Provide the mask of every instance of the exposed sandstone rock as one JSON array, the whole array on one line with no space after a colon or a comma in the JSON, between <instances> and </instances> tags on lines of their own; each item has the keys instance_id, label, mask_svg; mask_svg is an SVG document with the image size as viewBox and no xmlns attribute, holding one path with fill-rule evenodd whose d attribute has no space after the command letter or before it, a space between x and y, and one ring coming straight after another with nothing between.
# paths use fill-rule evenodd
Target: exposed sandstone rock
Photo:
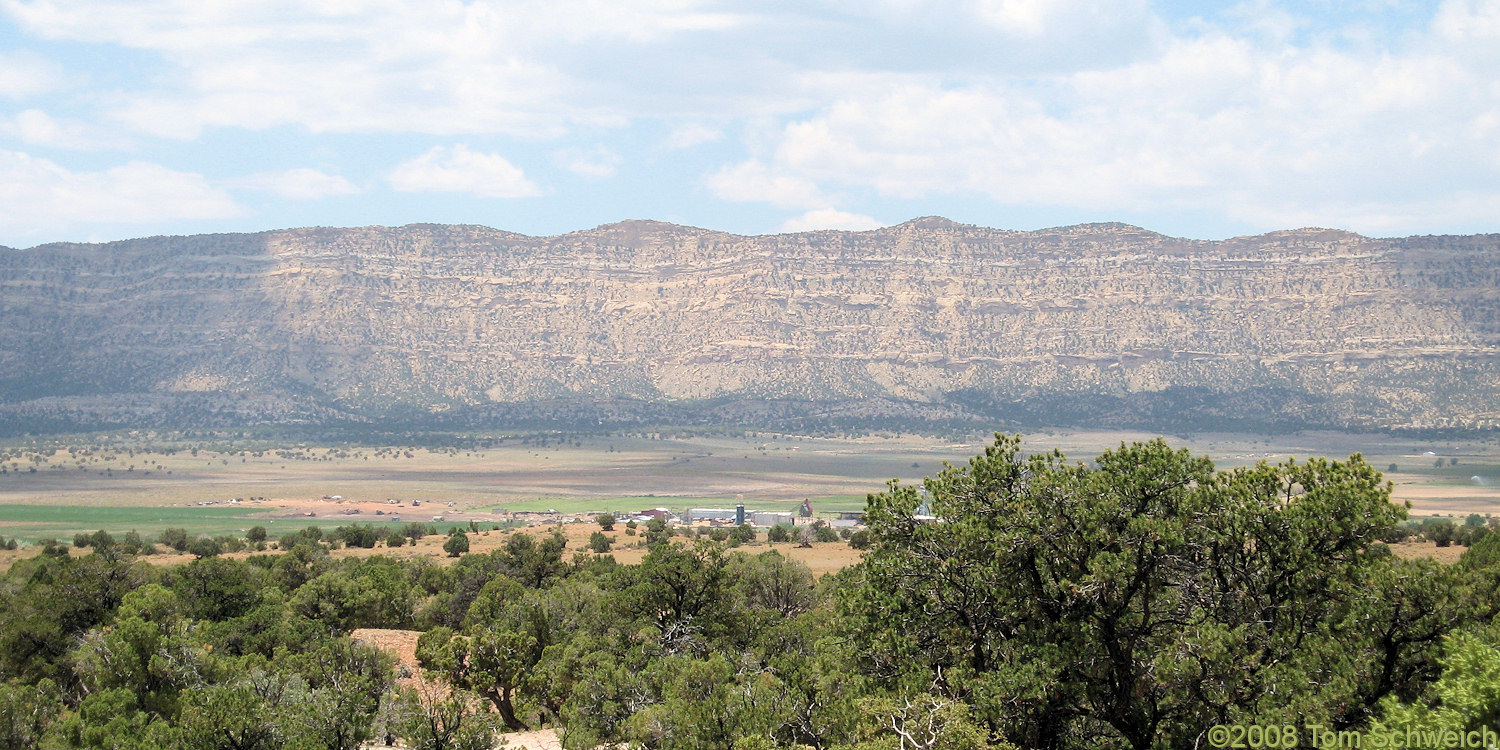
<instances>
[{"instance_id":1,"label":"exposed sandstone rock","mask_svg":"<svg viewBox=\"0 0 1500 750\"><path fill-rule=\"evenodd\" d=\"M0 253L0 418L223 423L435 418L487 422L676 417L739 420L758 403L818 402L844 414L901 413L1041 422L1310 424L1373 427L1482 427L1500 424L1500 236L1373 239L1335 230L1295 230L1214 242L1183 240L1116 223L1026 232L1000 231L928 217L881 230L746 237L649 221L632 221L540 239L477 226L310 228L251 234L151 238L97 245L57 244Z\"/></svg>"}]
</instances>

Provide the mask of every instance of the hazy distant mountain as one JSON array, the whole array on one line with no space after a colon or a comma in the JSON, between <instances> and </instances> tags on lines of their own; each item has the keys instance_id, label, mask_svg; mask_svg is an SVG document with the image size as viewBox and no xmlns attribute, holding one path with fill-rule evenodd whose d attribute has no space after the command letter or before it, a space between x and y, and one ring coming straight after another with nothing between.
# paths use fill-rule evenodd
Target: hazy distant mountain
<instances>
[{"instance_id":1,"label":"hazy distant mountain","mask_svg":"<svg viewBox=\"0 0 1500 750\"><path fill-rule=\"evenodd\" d=\"M0 421L13 430L91 425L184 426L396 420L410 424L486 425L717 421L765 426L898 421L1152 426L1162 429L1229 427L1492 427L1500 425L1500 235L1371 239L1340 231L1303 229L1214 242L1177 239L1116 223L1025 232L1003 231L926 218L871 232L824 232L748 237L647 221L630 221L554 237L530 237L482 227L422 225L150 238L96 245L58 244L0 252Z\"/></svg>"}]
</instances>

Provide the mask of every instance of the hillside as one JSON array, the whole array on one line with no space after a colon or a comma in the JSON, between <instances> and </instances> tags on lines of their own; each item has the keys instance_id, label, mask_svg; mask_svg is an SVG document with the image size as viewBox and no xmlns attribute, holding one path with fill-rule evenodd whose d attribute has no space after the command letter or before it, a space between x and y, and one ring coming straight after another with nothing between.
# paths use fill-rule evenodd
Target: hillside
<instances>
[{"instance_id":1,"label":"hillside","mask_svg":"<svg viewBox=\"0 0 1500 750\"><path fill-rule=\"evenodd\" d=\"M99 426L198 426L399 422L412 425L486 426L721 422L765 426L861 425L888 422L1127 425L1161 428L1492 428L1500 424L1500 235L1373 239L1339 231L1306 229L1212 242L1178 239L1115 223L1032 231L1003 231L926 218L871 232L819 232L751 237L636 220L553 237L532 237L476 226L309 228L248 234L145 238L99 245L58 244L0 251L0 427L7 431Z\"/></svg>"}]
</instances>

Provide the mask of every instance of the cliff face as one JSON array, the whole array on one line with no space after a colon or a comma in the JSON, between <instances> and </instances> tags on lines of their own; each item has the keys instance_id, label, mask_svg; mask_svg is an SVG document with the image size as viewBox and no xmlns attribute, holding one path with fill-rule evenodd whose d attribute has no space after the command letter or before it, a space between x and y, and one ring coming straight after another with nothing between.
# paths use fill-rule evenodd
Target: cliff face
<instances>
[{"instance_id":1,"label":"cliff face","mask_svg":"<svg viewBox=\"0 0 1500 750\"><path fill-rule=\"evenodd\" d=\"M1500 236L1373 239L1331 230L1297 230L1217 242L1178 240L1125 225L1089 225L1031 232L1000 231L927 218L872 232L825 232L747 237L637 220L544 239L471 226L285 230L258 234L152 238L98 245L52 245L0 254L0 420L107 424L355 421L392 418L498 424L526 415L605 422L656 410L649 419L691 419L705 408L732 422L767 404L816 404L832 413L1055 423L1419 427L1485 427L1500 424Z\"/></svg>"}]
</instances>

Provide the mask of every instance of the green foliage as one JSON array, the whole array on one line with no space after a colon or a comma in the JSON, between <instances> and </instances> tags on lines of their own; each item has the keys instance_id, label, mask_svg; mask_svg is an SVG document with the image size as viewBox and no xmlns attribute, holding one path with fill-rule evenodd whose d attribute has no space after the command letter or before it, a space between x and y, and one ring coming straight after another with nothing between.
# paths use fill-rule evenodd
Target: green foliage
<instances>
[{"instance_id":1,"label":"green foliage","mask_svg":"<svg viewBox=\"0 0 1500 750\"><path fill-rule=\"evenodd\" d=\"M735 555L728 561L727 574L750 608L774 612L783 617L794 617L811 609L814 603L813 575L805 564L787 558L772 549L754 557Z\"/></svg>"},{"instance_id":2,"label":"green foliage","mask_svg":"<svg viewBox=\"0 0 1500 750\"><path fill-rule=\"evenodd\" d=\"M593 552L601 554L609 552L614 541L607 535L601 531L596 531L591 534L589 542L589 547Z\"/></svg>"},{"instance_id":3,"label":"green foliage","mask_svg":"<svg viewBox=\"0 0 1500 750\"><path fill-rule=\"evenodd\" d=\"M244 562L212 557L204 557L172 570L166 580L183 605L188 616L194 619L218 621L240 617L261 604L269 577L262 571Z\"/></svg>"},{"instance_id":4,"label":"green foliage","mask_svg":"<svg viewBox=\"0 0 1500 750\"><path fill-rule=\"evenodd\" d=\"M65 657L78 638L110 616L126 595L143 583L147 570L134 568L129 561L110 555L95 553L80 558L43 556L16 563L6 575L8 584L0 594L0 680L19 679L28 684L38 684L44 677L60 685L69 684L71 676Z\"/></svg>"},{"instance_id":5,"label":"green foliage","mask_svg":"<svg viewBox=\"0 0 1500 750\"><path fill-rule=\"evenodd\" d=\"M213 557L218 555L224 552L222 546L218 540L206 538L201 538L195 540L188 544L186 551L198 558Z\"/></svg>"},{"instance_id":6,"label":"green foliage","mask_svg":"<svg viewBox=\"0 0 1500 750\"><path fill-rule=\"evenodd\" d=\"M45 679L34 685L6 682L0 682L0 747L16 750L31 750L39 747L44 734L62 710L56 687L50 680Z\"/></svg>"},{"instance_id":7,"label":"green foliage","mask_svg":"<svg viewBox=\"0 0 1500 750\"><path fill-rule=\"evenodd\" d=\"M443 548L449 557L458 557L469 551L470 545L467 534L462 531L455 530L444 543Z\"/></svg>"},{"instance_id":8,"label":"green foliage","mask_svg":"<svg viewBox=\"0 0 1500 750\"><path fill-rule=\"evenodd\" d=\"M647 522L643 537L645 544L649 547L654 547L666 544L672 535L672 530L664 520L659 518L652 518Z\"/></svg>"},{"instance_id":9,"label":"green foliage","mask_svg":"<svg viewBox=\"0 0 1500 750\"><path fill-rule=\"evenodd\" d=\"M495 743L495 721L473 693L462 690L439 691L421 683L417 687L402 690L396 704L394 724L398 735L404 739L412 750L491 750Z\"/></svg>"},{"instance_id":10,"label":"green foliage","mask_svg":"<svg viewBox=\"0 0 1500 750\"><path fill-rule=\"evenodd\" d=\"M869 548L862 564L816 581L806 566L772 551L753 556L710 541L669 544L664 523L647 528L650 551L638 566L584 554L567 563L563 535L507 534L495 552L463 555L448 565L378 556L333 561L327 543L361 545L366 526L294 532L281 553L159 567L134 562L139 534L109 545L86 534L88 555L19 559L0 579L0 746L24 748L268 748L349 750L399 734L411 748L491 748L497 729L557 725L569 750L630 746L653 750L805 748L887 750L1035 747L1056 750L1192 747L1213 723L1292 722L1358 728L1493 725L1500 700L1500 634L1486 626L1500 611L1500 537L1467 520L1458 531L1474 543L1458 565L1402 561L1382 545L1404 517L1376 472L1359 459L1261 465L1225 472L1160 442L1122 446L1085 466L1055 454L1022 456L1018 441L1003 437L964 467L951 467L918 488L893 484L866 503L867 528L849 535L851 546ZM423 629L416 652L427 681L393 694L391 659L339 635L359 627ZM716 529L725 541L754 539L753 528ZM814 524L797 530L825 538L833 529Z\"/></svg>"},{"instance_id":11,"label":"green foliage","mask_svg":"<svg viewBox=\"0 0 1500 750\"><path fill-rule=\"evenodd\" d=\"M767 541L773 543L783 543L789 541L792 536L791 529L788 525L778 523L768 529L767 536Z\"/></svg>"},{"instance_id":12,"label":"green foliage","mask_svg":"<svg viewBox=\"0 0 1500 750\"><path fill-rule=\"evenodd\" d=\"M375 547L381 538L381 532L371 525L353 524L355 525L340 526L334 530L333 536L348 547L355 547L368 549Z\"/></svg>"},{"instance_id":13,"label":"green foliage","mask_svg":"<svg viewBox=\"0 0 1500 750\"><path fill-rule=\"evenodd\" d=\"M347 561L339 568L314 578L295 592L288 601L291 612L320 622L337 631L344 632L362 627L383 628L404 628L412 624L417 598L416 589L411 570L397 561L387 557L375 557L358 561Z\"/></svg>"},{"instance_id":14,"label":"green foliage","mask_svg":"<svg viewBox=\"0 0 1500 750\"><path fill-rule=\"evenodd\" d=\"M872 698L860 702L859 742L852 750L977 750L989 748L1009 750L1014 747L1004 742L991 742L986 729L975 720L968 705L953 698L924 693L912 697Z\"/></svg>"},{"instance_id":15,"label":"green foliage","mask_svg":"<svg viewBox=\"0 0 1500 750\"><path fill-rule=\"evenodd\" d=\"M753 525L747 523L736 526L730 533L729 540L730 546L738 546L753 543L757 537L757 533Z\"/></svg>"},{"instance_id":16,"label":"green foliage","mask_svg":"<svg viewBox=\"0 0 1500 750\"><path fill-rule=\"evenodd\" d=\"M936 524L913 518L923 499L914 488L893 483L888 491L871 497L866 515L874 545L856 572L861 584L840 591L867 659L893 684L929 684L940 678L970 687L974 715L1020 745L1035 747L1055 742L1187 746L1202 728L1231 719L1361 722L1380 698L1418 685L1433 665L1432 643L1457 619L1453 579L1434 581L1429 570L1411 572L1395 560L1367 558L1368 546L1403 517L1377 472L1360 459L1262 465L1217 474L1210 463L1156 441L1106 452L1091 466L1067 463L1059 453L1021 457L1018 439L1000 437L965 467L951 467L925 482Z\"/></svg>"},{"instance_id":17,"label":"green foliage","mask_svg":"<svg viewBox=\"0 0 1500 750\"><path fill-rule=\"evenodd\" d=\"M104 548L113 547L116 543L112 535L102 529L91 534L83 533L75 535L73 545L78 548Z\"/></svg>"},{"instance_id":18,"label":"green foliage","mask_svg":"<svg viewBox=\"0 0 1500 750\"><path fill-rule=\"evenodd\" d=\"M603 513L595 516L595 520L603 531L612 531L617 520L613 514L609 513Z\"/></svg>"},{"instance_id":19,"label":"green foliage","mask_svg":"<svg viewBox=\"0 0 1500 750\"><path fill-rule=\"evenodd\" d=\"M1405 704L1392 695L1381 701L1378 719L1371 724L1374 731L1395 732L1443 730L1468 731L1488 729L1494 731L1500 724L1500 638L1493 628L1481 634L1458 631L1445 640L1442 675L1417 699Z\"/></svg>"},{"instance_id":20,"label":"green foliage","mask_svg":"<svg viewBox=\"0 0 1500 750\"><path fill-rule=\"evenodd\" d=\"M634 573L633 582L625 594L625 603L634 614L654 624L659 631L662 644L669 652L701 648L700 634L712 634L725 624L723 605L727 562L721 548L710 542L699 542L692 550L664 543L653 547Z\"/></svg>"},{"instance_id":21,"label":"green foliage","mask_svg":"<svg viewBox=\"0 0 1500 750\"><path fill-rule=\"evenodd\" d=\"M208 654L202 647L193 622L182 617L180 603L170 589L150 583L128 594L122 603L114 623L110 627L91 630L80 639L72 658L74 670L89 694L118 690L131 692L134 704L149 715L167 716L176 714L178 697L182 690L202 682L208 666Z\"/></svg>"},{"instance_id":22,"label":"green foliage","mask_svg":"<svg viewBox=\"0 0 1500 750\"><path fill-rule=\"evenodd\" d=\"M145 555L154 554L158 552L153 543L145 539L135 529L125 533L120 543L121 551L126 554L139 555Z\"/></svg>"},{"instance_id":23,"label":"green foliage","mask_svg":"<svg viewBox=\"0 0 1500 750\"><path fill-rule=\"evenodd\" d=\"M848 540L850 547L854 549L861 550L868 549L872 543L872 537L871 532L867 529L858 529L852 533Z\"/></svg>"},{"instance_id":24,"label":"green foliage","mask_svg":"<svg viewBox=\"0 0 1500 750\"><path fill-rule=\"evenodd\" d=\"M181 553L186 550L191 540L185 529L173 527L164 529L157 537L157 542Z\"/></svg>"},{"instance_id":25,"label":"green foliage","mask_svg":"<svg viewBox=\"0 0 1500 750\"><path fill-rule=\"evenodd\" d=\"M508 537L501 550L496 553L494 558L500 570L513 577L529 588L540 588L564 574L566 568L563 557L567 544L566 538L559 531L555 530L540 540L529 534L514 534Z\"/></svg>"},{"instance_id":26,"label":"green foliage","mask_svg":"<svg viewBox=\"0 0 1500 750\"><path fill-rule=\"evenodd\" d=\"M1478 540L1466 550L1460 559L1460 564L1469 569L1476 571L1500 566L1500 535L1491 533Z\"/></svg>"},{"instance_id":27,"label":"green foliage","mask_svg":"<svg viewBox=\"0 0 1500 750\"><path fill-rule=\"evenodd\" d=\"M305 701L305 684L280 680L276 676L256 675L243 681L205 686L188 692L175 734L182 746L197 748L233 748L237 750L272 750L276 748L306 746L286 736L302 734L294 708Z\"/></svg>"},{"instance_id":28,"label":"green foliage","mask_svg":"<svg viewBox=\"0 0 1500 750\"><path fill-rule=\"evenodd\" d=\"M57 721L50 727L41 747L78 749L109 748L113 750L153 750L171 745L171 729L163 723L151 721L151 717L136 705L133 694L128 690L118 688L91 693L82 700L76 712Z\"/></svg>"},{"instance_id":29,"label":"green foliage","mask_svg":"<svg viewBox=\"0 0 1500 750\"><path fill-rule=\"evenodd\" d=\"M1456 536L1457 530L1453 522L1445 521L1424 525L1423 534L1428 540L1433 542L1439 547L1450 547Z\"/></svg>"}]
</instances>

